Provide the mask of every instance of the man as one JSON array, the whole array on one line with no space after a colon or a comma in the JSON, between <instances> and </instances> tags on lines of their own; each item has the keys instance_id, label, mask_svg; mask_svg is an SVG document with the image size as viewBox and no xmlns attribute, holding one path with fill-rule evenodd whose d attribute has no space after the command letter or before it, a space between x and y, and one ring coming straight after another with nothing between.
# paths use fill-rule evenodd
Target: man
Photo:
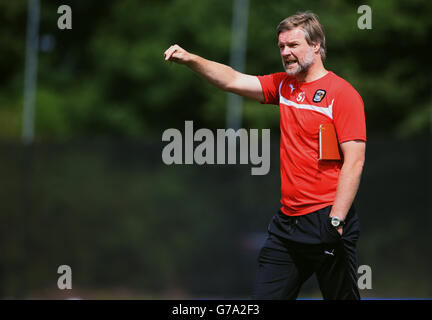
<instances>
[{"instance_id":1,"label":"man","mask_svg":"<svg viewBox=\"0 0 432 320\"><path fill-rule=\"evenodd\" d=\"M325 35L317 16L309 12L300 12L283 20L277 28L278 44L285 72L259 76L242 74L225 65L210 61L186 51L176 44L164 52L165 60L184 64L220 89L254 99L262 103L279 105L281 137L280 149L281 169L281 208L268 225L268 237L259 255L259 266L253 295L253 299L296 299L303 283L315 273L324 299L358 299L356 245L359 235L359 220L352 204L359 186L365 155L366 130L363 101L356 90L346 81L324 68L323 62L326 56ZM319 126L325 123L334 123L342 156L342 161L318 160L319 140Z\"/></svg>"}]
</instances>

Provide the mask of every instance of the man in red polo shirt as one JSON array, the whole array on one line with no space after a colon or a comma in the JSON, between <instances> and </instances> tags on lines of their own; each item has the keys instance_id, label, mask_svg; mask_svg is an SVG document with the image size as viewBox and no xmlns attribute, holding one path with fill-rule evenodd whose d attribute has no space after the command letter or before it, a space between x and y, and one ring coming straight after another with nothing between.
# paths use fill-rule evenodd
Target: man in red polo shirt
<instances>
[{"instance_id":1,"label":"man in red polo shirt","mask_svg":"<svg viewBox=\"0 0 432 320\"><path fill-rule=\"evenodd\" d=\"M277 28L278 44L285 72L259 76L242 74L225 65L210 61L188 52L176 44L165 51L165 60L184 64L213 84L221 89L254 99L262 103L279 105L281 138L280 150L281 166L281 209L272 219L268 227L268 237L259 255L259 264L253 298L258 299L296 299L303 283L315 272L324 299L358 299L356 245L359 235L359 220L352 204L359 186L365 155L366 130L363 101L355 89L347 82L332 72L325 69L323 64L326 54L324 31L316 15L309 12L300 12L283 20ZM319 160L319 126L331 122L335 128L342 156L342 161Z\"/></svg>"}]
</instances>

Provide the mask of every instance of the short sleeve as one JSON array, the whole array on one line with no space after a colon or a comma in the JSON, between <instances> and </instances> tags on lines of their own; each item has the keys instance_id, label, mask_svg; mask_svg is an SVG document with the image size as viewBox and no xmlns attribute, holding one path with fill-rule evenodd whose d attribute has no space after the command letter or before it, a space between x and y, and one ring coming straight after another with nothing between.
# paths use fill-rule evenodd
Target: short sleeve
<instances>
[{"instance_id":1,"label":"short sleeve","mask_svg":"<svg viewBox=\"0 0 432 320\"><path fill-rule=\"evenodd\" d=\"M279 86L283 79L287 78L287 74L283 72L278 73L270 74L262 76L257 76L258 80L260 81L263 93L265 99L264 104L272 104L279 105Z\"/></svg>"},{"instance_id":2,"label":"short sleeve","mask_svg":"<svg viewBox=\"0 0 432 320\"><path fill-rule=\"evenodd\" d=\"M362 99L358 92L350 85L347 85L335 98L334 111L334 122L339 142L340 143L352 140L359 140L366 141L366 128L364 108L364 104Z\"/></svg>"}]
</instances>

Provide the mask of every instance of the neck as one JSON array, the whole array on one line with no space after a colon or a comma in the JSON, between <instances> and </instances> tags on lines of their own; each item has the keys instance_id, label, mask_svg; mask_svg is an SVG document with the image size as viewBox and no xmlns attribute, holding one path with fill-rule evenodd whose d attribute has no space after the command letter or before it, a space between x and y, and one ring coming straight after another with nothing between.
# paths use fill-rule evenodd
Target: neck
<instances>
[{"instance_id":1,"label":"neck","mask_svg":"<svg viewBox=\"0 0 432 320\"><path fill-rule=\"evenodd\" d=\"M321 59L319 58L315 60L315 62L306 71L298 74L296 76L297 81L302 82L309 82L314 81L326 75L328 72L324 67Z\"/></svg>"}]
</instances>

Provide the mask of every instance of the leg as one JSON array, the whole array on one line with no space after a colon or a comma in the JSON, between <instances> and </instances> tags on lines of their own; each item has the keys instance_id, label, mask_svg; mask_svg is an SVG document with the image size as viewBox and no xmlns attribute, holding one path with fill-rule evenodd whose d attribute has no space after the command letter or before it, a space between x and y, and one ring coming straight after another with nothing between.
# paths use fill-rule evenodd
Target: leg
<instances>
[{"instance_id":1,"label":"leg","mask_svg":"<svg viewBox=\"0 0 432 320\"><path fill-rule=\"evenodd\" d=\"M326 254L319 266L317 272L318 283L324 299L339 300L359 300L360 296L357 284L357 263L355 243L343 239L332 247L326 251L334 254Z\"/></svg>"},{"instance_id":2,"label":"leg","mask_svg":"<svg viewBox=\"0 0 432 320\"><path fill-rule=\"evenodd\" d=\"M276 300L285 299L296 299L302 285L311 275L313 270L306 272L303 265L294 252L274 236L270 235L260 252L258 261L259 265L252 299L272 299Z\"/></svg>"},{"instance_id":3,"label":"leg","mask_svg":"<svg viewBox=\"0 0 432 320\"><path fill-rule=\"evenodd\" d=\"M357 214L353 206L349 211L346 218L346 225L343 226L342 236L332 227L328 221L329 208L320 214L321 226L321 236L323 243L324 250L317 256L315 268L319 285L324 299L342 299L359 300L360 296L357 284L357 267L356 244L359 238L360 226Z\"/></svg>"}]
</instances>

